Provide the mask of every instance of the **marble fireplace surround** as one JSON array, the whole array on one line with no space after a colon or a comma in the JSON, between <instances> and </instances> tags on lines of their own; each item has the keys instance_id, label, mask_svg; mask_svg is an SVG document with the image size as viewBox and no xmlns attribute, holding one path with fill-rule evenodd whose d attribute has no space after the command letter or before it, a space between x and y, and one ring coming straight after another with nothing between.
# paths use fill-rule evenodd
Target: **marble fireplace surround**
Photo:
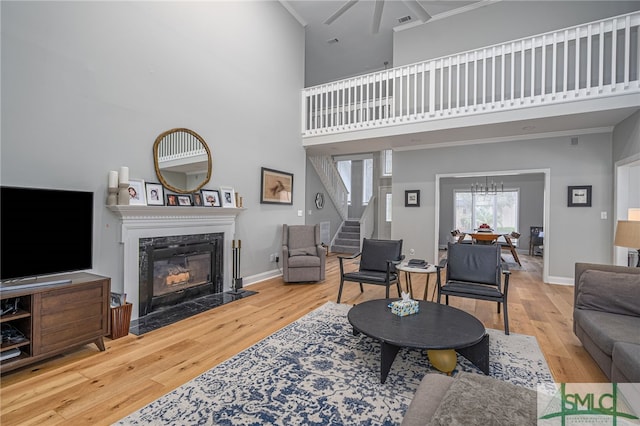
<instances>
[{"instance_id":1,"label":"marble fireplace surround","mask_svg":"<svg viewBox=\"0 0 640 426\"><path fill-rule=\"evenodd\" d=\"M124 259L123 268L124 291L127 295L127 301L133 304L131 320L139 318L139 254L139 239L175 235L185 235L219 233L224 233L223 260L223 291L229 291L233 288L231 282L232 272L231 245L235 235L235 224L237 215L246 209L239 208L146 206L128 206L107 206L121 219L121 229L120 242L124 245L123 255Z\"/></svg>"}]
</instances>

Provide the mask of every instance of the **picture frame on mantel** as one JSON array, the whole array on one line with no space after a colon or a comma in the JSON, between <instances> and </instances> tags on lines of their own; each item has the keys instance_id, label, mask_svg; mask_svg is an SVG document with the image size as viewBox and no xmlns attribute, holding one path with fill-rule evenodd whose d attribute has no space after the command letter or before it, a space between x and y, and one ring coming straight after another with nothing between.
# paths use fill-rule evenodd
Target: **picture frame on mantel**
<instances>
[{"instance_id":1,"label":"picture frame on mantel","mask_svg":"<svg viewBox=\"0 0 640 426\"><path fill-rule=\"evenodd\" d=\"M147 205L155 205L164 206L164 189L162 185L158 183L154 183L146 182L146 193Z\"/></svg>"},{"instance_id":2,"label":"picture frame on mantel","mask_svg":"<svg viewBox=\"0 0 640 426\"><path fill-rule=\"evenodd\" d=\"M130 179L129 182L128 190L130 198L129 201L129 205L147 205L145 189L145 184L144 180L140 179Z\"/></svg>"},{"instance_id":3,"label":"picture frame on mantel","mask_svg":"<svg viewBox=\"0 0 640 426\"><path fill-rule=\"evenodd\" d=\"M232 208L236 207L235 202L235 190L231 187L224 187L220 186L220 194L221 204L223 208Z\"/></svg>"},{"instance_id":4,"label":"picture frame on mantel","mask_svg":"<svg viewBox=\"0 0 640 426\"><path fill-rule=\"evenodd\" d=\"M568 207L592 207L592 185L584 185L582 186L568 186Z\"/></svg>"}]
</instances>

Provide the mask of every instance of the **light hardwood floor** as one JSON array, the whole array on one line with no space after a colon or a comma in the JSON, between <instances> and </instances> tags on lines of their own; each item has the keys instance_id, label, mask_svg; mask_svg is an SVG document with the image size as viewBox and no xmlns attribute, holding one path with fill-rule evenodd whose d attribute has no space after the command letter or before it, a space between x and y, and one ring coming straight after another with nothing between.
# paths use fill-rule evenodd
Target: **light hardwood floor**
<instances>
[{"instance_id":1,"label":"light hardwood floor","mask_svg":"<svg viewBox=\"0 0 640 426\"><path fill-rule=\"evenodd\" d=\"M331 254L327 262L327 278L325 282L314 284L283 284L281 277L248 286L259 293L141 336L130 335L116 340L105 339L106 351L100 353L93 344L64 355L2 376L0 393L1 405L0 425L90 425L111 424L239 352L328 301L336 301L339 283L339 268L336 255ZM606 378L572 332L573 287L541 283L541 259L522 255L523 270L512 272L509 295L510 332L536 336L556 382L607 382ZM496 313L496 303L452 298L449 303L476 316L489 328L503 329L502 315ZM346 283L342 303L354 304L384 296L384 288L366 285L362 295L356 283ZM415 295L423 295L425 279L417 274L413 280Z\"/></svg>"}]
</instances>

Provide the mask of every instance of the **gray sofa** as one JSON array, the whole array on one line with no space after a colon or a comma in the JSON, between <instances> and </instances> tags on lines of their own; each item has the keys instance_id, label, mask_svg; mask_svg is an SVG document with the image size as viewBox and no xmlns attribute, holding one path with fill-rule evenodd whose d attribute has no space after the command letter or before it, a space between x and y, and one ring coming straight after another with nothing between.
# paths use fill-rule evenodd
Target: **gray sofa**
<instances>
[{"instance_id":1,"label":"gray sofa","mask_svg":"<svg viewBox=\"0 0 640 426\"><path fill-rule=\"evenodd\" d=\"M574 332L588 352L612 382L640 382L640 268L584 263L576 263L575 268L574 309Z\"/></svg>"}]
</instances>

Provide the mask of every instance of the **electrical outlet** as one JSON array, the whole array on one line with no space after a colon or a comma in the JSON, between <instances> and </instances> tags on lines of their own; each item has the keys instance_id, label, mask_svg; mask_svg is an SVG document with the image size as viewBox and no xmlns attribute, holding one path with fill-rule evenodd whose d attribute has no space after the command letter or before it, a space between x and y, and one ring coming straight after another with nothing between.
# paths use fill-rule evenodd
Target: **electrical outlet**
<instances>
[{"instance_id":1,"label":"electrical outlet","mask_svg":"<svg viewBox=\"0 0 640 426\"><path fill-rule=\"evenodd\" d=\"M274 262L276 257L275 254L270 254L269 260L270 262Z\"/></svg>"}]
</instances>

